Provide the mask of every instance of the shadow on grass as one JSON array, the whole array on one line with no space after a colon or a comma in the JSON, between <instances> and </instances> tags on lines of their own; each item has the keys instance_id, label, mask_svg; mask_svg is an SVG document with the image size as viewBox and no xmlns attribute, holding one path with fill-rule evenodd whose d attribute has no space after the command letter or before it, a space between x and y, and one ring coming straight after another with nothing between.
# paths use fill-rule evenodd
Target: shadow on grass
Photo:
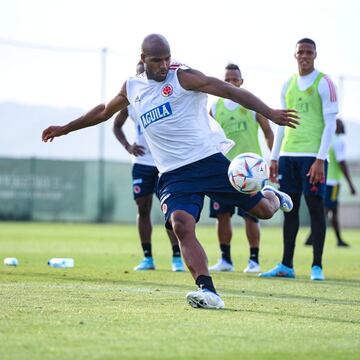
<instances>
[{"instance_id":1,"label":"shadow on grass","mask_svg":"<svg viewBox=\"0 0 360 360\"><path fill-rule=\"evenodd\" d=\"M173 290L175 288L186 291L192 290L190 284L192 281L189 273L175 273L171 272L173 281L165 283L152 281L150 272L144 273L124 270L121 274L122 277L129 276L129 279L119 278L111 273L112 278L106 278L106 272L101 276L97 277L91 276L76 275L69 271L59 273L53 272L27 272L21 273L9 272L5 275L16 276L20 279L24 277L33 278L38 282L40 277L45 282L52 282L57 281L63 283L88 283L95 284L100 287L104 285L119 287L120 292L122 287L148 288L150 290L169 289ZM233 290L228 287L219 292L226 296L233 296L243 298L251 297L255 298L272 300L273 299L289 301L298 301L310 303L346 305L360 305L360 300L352 300L328 298L320 295L300 295L296 294L282 293L273 288L271 291L239 290ZM309 283L311 280L289 279L260 279L254 278L254 280L265 282L281 284L281 283L300 282ZM182 274L188 276L188 282L183 284L179 284L176 278ZM324 282L316 282L316 285L323 286L332 284L331 280ZM337 281L332 285L344 286L342 281ZM359 281L353 280L354 285ZM310 283L315 286L315 281ZM344 280L345 284L348 281ZM177 279L184 279L182 277Z\"/></svg>"},{"instance_id":2,"label":"shadow on grass","mask_svg":"<svg viewBox=\"0 0 360 360\"><path fill-rule=\"evenodd\" d=\"M360 280L352 279L334 279L326 277L326 281L310 281L313 283L328 285L344 286L349 287L360 287ZM295 281L302 282L308 282L311 280L308 278L302 277L298 278L294 279Z\"/></svg>"},{"instance_id":3,"label":"shadow on grass","mask_svg":"<svg viewBox=\"0 0 360 360\"><path fill-rule=\"evenodd\" d=\"M315 302L323 304L353 305L360 305L360 300L356 300L336 299L328 298L316 295L311 295L307 296L307 295L284 294L273 290L269 292L264 292L248 290L230 290L223 291L227 295L231 295L239 297L251 297L265 299L271 299L299 301L305 302L309 303L309 302L313 303Z\"/></svg>"},{"instance_id":4,"label":"shadow on grass","mask_svg":"<svg viewBox=\"0 0 360 360\"><path fill-rule=\"evenodd\" d=\"M189 290L189 284L180 284L174 282L170 283L152 282L150 276L152 272L146 272L146 273L130 271L123 271L121 274L122 278L118 278L111 274L111 278L106 278L106 273L99 277L79 275L69 272L73 270L56 269L54 272L26 272L22 273L10 272L1 274L12 277L10 283L22 282L22 278L27 278L26 284L29 284L29 281L32 277L35 282L53 283L57 281L56 285L60 285L60 283L90 283L95 284L100 287L104 285L119 286L145 287L166 288L173 288L175 287ZM181 274L181 273L170 272L176 277ZM189 277L189 283L191 282L189 273L182 273ZM129 280L124 279L123 276L129 276ZM143 277L149 277L149 282ZM61 273L56 271L62 271Z\"/></svg>"},{"instance_id":5,"label":"shadow on grass","mask_svg":"<svg viewBox=\"0 0 360 360\"><path fill-rule=\"evenodd\" d=\"M246 277L247 280L262 281L282 281L291 282L302 283L302 284L310 282L314 284L325 285L333 286L332 285L338 286L353 287L359 288L360 286L360 279L339 279L326 277L326 281L312 281L311 282L310 277L304 276L296 276L296 279L277 277L279 278L259 278L259 277L255 275L253 276L251 275Z\"/></svg>"},{"instance_id":6,"label":"shadow on grass","mask_svg":"<svg viewBox=\"0 0 360 360\"><path fill-rule=\"evenodd\" d=\"M283 318L287 320L290 318L299 319L306 319L311 321L328 321L332 323L347 324L352 324L359 325L360 321L354 320L350 320L335 318L320 316L303 315L295 313L285 312L267 311L261 310L239 309L227 308L220 311L228 311L239 312L259 314L271 316L275 316L278 318Z\"/></svg>"}]
</instances>

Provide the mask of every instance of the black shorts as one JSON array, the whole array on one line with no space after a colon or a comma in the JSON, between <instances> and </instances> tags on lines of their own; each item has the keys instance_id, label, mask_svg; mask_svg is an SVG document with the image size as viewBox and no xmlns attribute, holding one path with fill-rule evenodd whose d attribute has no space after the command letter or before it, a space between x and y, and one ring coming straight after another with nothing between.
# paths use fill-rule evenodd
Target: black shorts
<instances>
[{"instance_id":1,"label":"black shorts","mask_svg":"<svg viewBox=\"0 0 360 360\"><path fill-rule=\"evenodd\" d=\"M139 164L134 164L132 169L133 187L133 195L134 199L140 198L150 194L156 194L156 191L158 179L158 170L155 166L151 166Z\"/></svg>"}]
</instances>

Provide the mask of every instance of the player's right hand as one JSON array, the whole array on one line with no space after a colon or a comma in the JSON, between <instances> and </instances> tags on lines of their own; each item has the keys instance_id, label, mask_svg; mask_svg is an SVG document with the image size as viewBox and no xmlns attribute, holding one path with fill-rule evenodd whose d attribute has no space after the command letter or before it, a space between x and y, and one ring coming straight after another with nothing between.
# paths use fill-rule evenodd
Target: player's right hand
<instances>
[{"instance_id":1,"label":"player's right hand","mask_svg":"<svg viewBox=\"0 0 360 360\"><path fill-rule=\"evenodd\" d=\"M51 143L55 137L59 137L60 136L65 135L65 133L62 126L51 126L42 131L42 141L46 142L50 141Z\"/></svg>"},{"instance_id":2,"label":"player's right hand","mask_svg":"<svg viewBox=\"0 0 360 360\"><path fill-rule=\"evenodd\" d=\"M276 110L272 109L271 112L269 119L275 123L281 126L287 126L292 128L296 128L296 126L300 124L299 120L300 118L297 111L292 109L288 109Z\"/></svg>"},{"instance_id":3,"label":"player's right hand","mask_svg":"<svg viewBox=\"0 0 360 360\"><path fill-rule=\"evenodd\" d=\"M131 154L135 156L143 156L145 154L144 149L145 151L144 147L135 143L134 143L131 145L126 147L126 150Z\"/></svg>"}]
</instances>

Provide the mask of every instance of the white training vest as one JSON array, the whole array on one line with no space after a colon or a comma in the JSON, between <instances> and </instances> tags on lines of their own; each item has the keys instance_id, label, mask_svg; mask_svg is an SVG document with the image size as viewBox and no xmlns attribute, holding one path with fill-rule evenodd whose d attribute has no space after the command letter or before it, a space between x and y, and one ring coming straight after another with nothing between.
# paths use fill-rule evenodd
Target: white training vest
<instances>
[{"instance_id":1,"label":"white training vest","mask_svg":"<svg viewBox=\"0 0 360 360\"><path fill-rule=\"evenodd\" d=\"M156 165L160 173L170 171L207 157L221 151L223 143L227 141L224 135L214 131L209 124L213 121L207 113L207 95L201 92L185 90L178 81L177 70L188 68L177 64L172 64L165 80L161 82L148 79L145 72L134 77L129 78L127 82L127 98L139 121L140 127L143 132Z\"/></svg>"},{"instance_id":2,"label":"white training vest","mask_svg":"<svg viewBox=\"0 0 360 360\"><path fill-rule=\"evenodd\" d=\"M143 133L138 120L134 111L131 106L128 106L128 115L133 122L134 122L135 130L135 140L136 144L142 146L144 149L144 155L140 156L132 156L132 163L134 164L138 164L150 166L156 166L152 156L150 150Z\"/></svg>"}]
</instances>

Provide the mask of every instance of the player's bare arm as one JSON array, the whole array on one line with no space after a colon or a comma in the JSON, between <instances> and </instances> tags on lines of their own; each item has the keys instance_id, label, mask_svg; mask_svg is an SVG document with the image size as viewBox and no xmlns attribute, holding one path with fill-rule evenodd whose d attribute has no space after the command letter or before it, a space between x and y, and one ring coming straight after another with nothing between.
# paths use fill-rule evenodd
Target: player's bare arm
<instances>
[{"instance_id":1,"label":"player's bare arm","mask_svg":"<svg viewBox=\"0 0 360 360\"><path fill-rule=\"evenodd\" d=\"M144 147L135 143L131 144L128 141L123 130L123 126L127 119L129 115L127 106L126 108L122 109L115 118L113 125L113 130L114 134L117 139L123 146L129 154L131 154L135 156L142 156L145 154L144 149Z\"/></svg>"},{"instance_id":2,"label":"player's bare arm","mask_svg":"<svg viewBox=\"0 0 360 360\"><path fill-rule=\"evenodd\" d=\"M272 148L274 140L274 134L271 128L269 121L262 115L257 113L256 115L256 119L260 126L264 134L269 150L272 150Z\"/></svg>"},{"instance_id":3,"label":"player's bare arm","mask_svg":"<svg viewBox=\"0 0 360 360\"><path fill-rule=\"evenodd\" d=\"M298 123L297 119L299 119L296 111L291 109L281 110L276 110L269 107L253 94L243 88L239 88L228 83L213 77L209 77L198 71L193 69L189 69L185 70L179 70L178 73L179 82L185 89L190 90L199 91L219 97L227 98L261 114L275 123L279 125L283 125L295 128Z\"/></svg>"},{"instance_id":4,"label":"player's bare arm","mask_svg":"<svg viewBox=\"0 0 360 360\"><path fill-rule=\"evenodd\" d=\"M115 113L128 106L129 102L126 95L126 84L125 82L118 95L113 98L107 105L102 104L98 105L82 116L72 121L65 125L61 126L51 126L44 130L42 134L42 139L44 142L51 141L56 137L62 136L74 131L88 127L96 125L107 120L112 117Z\"/></svg>"}]
</instances>

